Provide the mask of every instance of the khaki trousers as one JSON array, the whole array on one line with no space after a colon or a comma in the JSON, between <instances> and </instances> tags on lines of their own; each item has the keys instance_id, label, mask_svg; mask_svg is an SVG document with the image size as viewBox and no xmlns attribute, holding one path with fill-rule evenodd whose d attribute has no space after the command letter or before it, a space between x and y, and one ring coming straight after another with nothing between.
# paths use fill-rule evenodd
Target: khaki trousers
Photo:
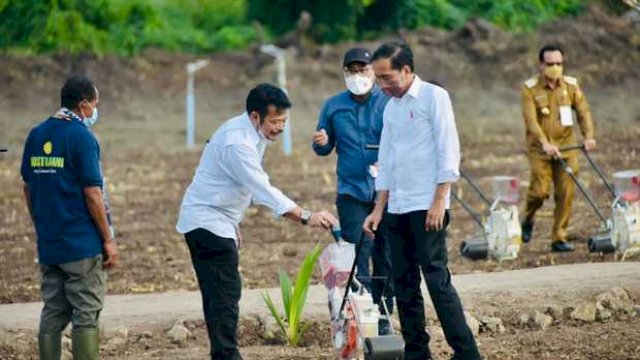
<instances>
[{"instance_id":1,"label":"khaki trousers","mask_svg":"<svg viewBox=\"0 0 640 360\"><path fill-rule=\"evenodd\" d=\"M49 265L41 264L42 281L41 290L44 303L40 319L39 334L55 333L63 331L70 321L74 329L87 328L97 328L99 316L103 307L106 282L106 275L103 269L102 260L102 254L94 257L57 265Z\"/></svg>"},{"instance_id":2,"label":"khaki trousers","mask_svg":"<svg viewBox=\"0 0 640 360\"><path fill-rule=\"evenodd\" d=\"M527 194L525 216L525 222L533 222L536 212L550 195L551 191L551 183L553 183L555 204L554 215L554 222L552 232L552 241L567 241L567 229L571 213L571 208L575 191L575 184L558 161L542 155L530 154L529 159L531 171L530 184ZM578 175L578 155L570 155L564 159L571 168L576 176Z\"/></svg>"}]
</instances>

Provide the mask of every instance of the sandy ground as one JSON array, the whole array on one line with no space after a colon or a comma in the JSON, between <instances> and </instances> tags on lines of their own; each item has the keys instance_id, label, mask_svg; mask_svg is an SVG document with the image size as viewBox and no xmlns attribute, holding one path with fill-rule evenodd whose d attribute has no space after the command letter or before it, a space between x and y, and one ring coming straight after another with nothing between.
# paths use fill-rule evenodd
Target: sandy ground
<instances>
[{"instance_id":1,"label":"sandy ground","mask_svg":"<svg viewBox=\"0 0 640 360\"><path fill-rule=\"evenodd\" d=\"M531 329L516 320L524 314L532 314L536 311L547 312L549 308L572 309L583 303L593 301L597 295L613 287L623 287L633 298L640 294L640 262L563 265L502 272L457 275L452 279L470 315L480 319L488 316L500 318L504 325L504 330L498 334L485 330L478 336L478 341L487 359L517 358L574 359L590 358L599 352L603 359L638 358L630 350L640 348L640 341L632 337L640 331L637 326L640 314L620 315L607 322L598 324L556 317L553 324L544 331ZM170 292L161 294L129 295L114 295L107 298L102 318L103 354L105 358L182 359L186 358L203 359L207 357L206 333L201 320L201 304L198 292ZM276 346L278 340L265 338L259 324L270 317L261 297L262 291L268 291L280 307L279 289L245 289L241 303L241 324L239 330L242 354L247 359L276 359L331 358L332 352L327 326L326 290L321 286L311 287L304 317L314 324L299 348ZM10 350L27 352L14 358L28 358L34 349L33 336L41 303L0 305L0 332L5 340L4 346L0 346L0 354L11 355ZM432 347L437 355L444 356L449 352L429 301L427 301L429 330L434 337ZM192 332L188 341L176 344L169 339L166 332L180 318ZM595 339L606 340L607 334L628 340L614 348L606 341L595 343ZM6 339L27 339L23 347L18 349L19 341L9 345ZM118 338L125 340L128 346L113 346ZM540 347L529 347L538 341ZM428 293L423 289L424 296L428 299Z\"/></svg>"}]
</instances>

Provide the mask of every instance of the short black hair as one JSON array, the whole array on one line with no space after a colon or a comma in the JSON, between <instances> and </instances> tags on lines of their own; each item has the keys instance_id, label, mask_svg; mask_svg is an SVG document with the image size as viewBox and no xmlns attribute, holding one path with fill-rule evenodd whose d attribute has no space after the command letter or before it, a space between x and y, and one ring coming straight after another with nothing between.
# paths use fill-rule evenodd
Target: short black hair
<instances>
[{"instance_id":1,"label":"short black hair","mask_svg":"<svg viewBox=\"0 0 640 360\"><path fill-rule=\"evenodd\" d=\"M388 42L381 45L374 53L372 57L372 61L380 59L390 59L392 69L401 70L406 65L408 65L411 71L414 72L414 63L412 50L406 43L394 41L395 42Z\"/></svg>"},{"instance_id":2,"label":"short black hair","mask_svg":"<svg viewBox=\"0 0 640 360\"><path fill-rule=\"evenodd\" d=\"M78 105L78 104L84 100L91 101L95 100L96 96L96 87L90 78L85 75L77 74L69 77L66 81L61 90L61 106L70 109L75 109Z\"/></svg>"},{"instance_id":3,"label":"short black hair","mask_svg":"<svg viewBox=\"0 0 640 360\"><path fill-rule=\"evenodd\" d=\"M544 54L547 52L559 51L564 57L564 53L560 46L556 45L544 45L539 51L538 58L541 63L544 61Z\"/></svg>"},{"instance_id":4,"label":"short black hair","mask_svg":"<svg viewBox=\"0 0 640 360\"><path fill-rule=\"evenodd\" d=\"M246 110L248 115L255 111L259 114L262 120L267 114L269 105L275 106L277 110L281 110L290 108L291 104L289 99L284 91L278 87L267 83L256 85L248 94L246 102Z\"/></svg>"}]
</instances>

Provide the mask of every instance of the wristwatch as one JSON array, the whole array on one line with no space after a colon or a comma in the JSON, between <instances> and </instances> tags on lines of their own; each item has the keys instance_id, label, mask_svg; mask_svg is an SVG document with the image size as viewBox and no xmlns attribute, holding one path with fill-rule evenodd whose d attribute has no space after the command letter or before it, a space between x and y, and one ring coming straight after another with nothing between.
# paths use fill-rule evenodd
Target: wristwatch
<instances>
[{"instance_id":1,"label":"wristwatch","mask_svg":"<svg viewBox=\"0 0 640 360\"><path fill-rule=\"evenodd\" d=\"M301 222L303 225L307 225L312 215L312 212L307 210L302 210L301 215L300 213Z\"/></svg>"}]
</instances>

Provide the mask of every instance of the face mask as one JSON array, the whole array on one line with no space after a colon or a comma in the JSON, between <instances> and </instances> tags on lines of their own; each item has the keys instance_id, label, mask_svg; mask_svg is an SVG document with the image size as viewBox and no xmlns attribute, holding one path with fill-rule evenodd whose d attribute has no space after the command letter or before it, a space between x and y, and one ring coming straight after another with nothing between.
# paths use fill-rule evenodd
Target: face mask
<instances>
[{"instance_id":1,"label":"face mask","mask_svg":"<svg viewBox=\"0 0 640 360\"><path fill-rule=\"evenodd\" d=\"M544 76L552 80L557 80L561 78L563 73L563 67L559 65L555 65L551 66L546 66L544 70Z\"/></svg>"},{"instance_id":2,"label":"face mask","mask_svg":"<svg viewBox=\"0 0 640 360\"><path fill-rule=\"evenodd\" d=\"M268 139L264 134L261 125L257 125L256 128L256 130L260 138L265 144L269 144L273 142L273 140Z\"/></svg>"},{"instance_id":3,"label":"face mask","mask_svg":"<svg viewBox=\"0 0 640 360\"><path fill-rule=\"evenodd\" d=\"M94 107L93 110L92 116L90 117L86 117L83 119L83 123L88 127L90 127L94 125L98 120L98 111L96 107Z\"/></svg>"},{"instance_id":4,"label":"face mask","mask_svg":"<svg viewBox=\"0 0 640 360\"><path fill-rule=\"evenodd\" d=\"M372 89L373 85L373 79L371 78L356 74L354 75L345 76L345 82L348 89L352 94L357 95L364 95L368 93Z\"/></svg>"},{"instance_id":5,"label":"face mask","mask_svg":"<svg viewBox=\"0 0 640 360\"><path fill-rule=\"evenodd\" d=\"M260 138L268 144L273 142L273 140L268 139L264 134L262 131L261 126L258 130L258 131Z\"/></svg>"}]
</instances>

